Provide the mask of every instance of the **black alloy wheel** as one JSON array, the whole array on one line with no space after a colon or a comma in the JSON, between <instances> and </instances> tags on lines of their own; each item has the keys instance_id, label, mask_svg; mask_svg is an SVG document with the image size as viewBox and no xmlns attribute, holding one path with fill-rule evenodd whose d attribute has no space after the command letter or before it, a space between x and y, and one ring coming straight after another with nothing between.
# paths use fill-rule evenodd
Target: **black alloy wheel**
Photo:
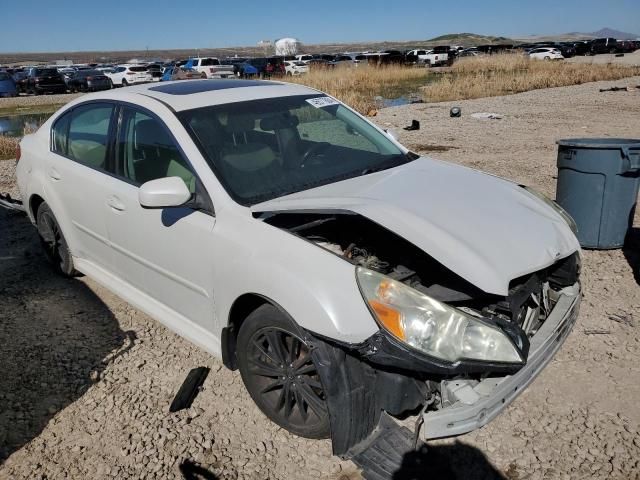
<instances>
[{"instance_id":1,"label":"black alloy wheel","mask_svg":"<svg viewBox=\"0 0 640 480\"><path fill-rule=\"evenodd\" d=\"M244 382L251 396L263 413L277 424L294 434L309 438L327 438L330 433L329 416L325 392L310 350L303 340L293 331L288 320L281 312L271 305L263 305L251 314L243 324L239 333L237 348L240 371Z\"/></svg>"},{"instance_id":2,"label":"black alloy wheel","mask_svg":"<svg viewBox=\"0 0 640 480\"><path fill-rule=\"evenodd\" d=\"M58 223L53 213L47 204L43 203L39 208L37 212L37 228L40 239L45 255L48 260L59 274L70 277L78 275L78 272L74 269L73 260L65 239Z\"/></svg>"}]
</instances>

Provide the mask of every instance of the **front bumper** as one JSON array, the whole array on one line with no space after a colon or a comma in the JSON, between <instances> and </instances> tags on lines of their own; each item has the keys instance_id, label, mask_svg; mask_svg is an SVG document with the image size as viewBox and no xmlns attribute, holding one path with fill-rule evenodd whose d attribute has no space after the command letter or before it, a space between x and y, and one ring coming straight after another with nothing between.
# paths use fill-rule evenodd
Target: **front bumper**
<instances>
[{"instance_id":1,"label":"front bumper","mask_svg":"<svg viewBox=\"0 0 640 480\"><path fill-rule=\"evenodd\" d=\"M529 385L549 362L568 336L577 319L581 299L580 284L576 284L564 289L554 309L539 330L531 340L527 364L515 374L503 377L485 379L474 386L469 386L467 392L455 403L439 410L423 414L424 426L422 430L422 438L428 440L464 434L484 426L498 415Z\"/></svg>"}]
</instances>

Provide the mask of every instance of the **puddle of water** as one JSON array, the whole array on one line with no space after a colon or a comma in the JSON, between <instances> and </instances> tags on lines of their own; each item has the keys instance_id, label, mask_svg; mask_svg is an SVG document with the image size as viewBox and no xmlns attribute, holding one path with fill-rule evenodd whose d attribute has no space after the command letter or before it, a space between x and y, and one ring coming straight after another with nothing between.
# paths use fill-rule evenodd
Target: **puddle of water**
<instances>
[{"instance_id":1,"label":"puddle of water","mask_svg":"<svg viewBox=\"0 0 640 480\"><path fill-rule=\"evenodd\" d=\"M13 137L23 137L26 128L27 131L34 131L51 116L51 113L30 113L28 114L20 114L4 116L0 116L0 135L3 135Z\"/></svg>"}]
</instances>

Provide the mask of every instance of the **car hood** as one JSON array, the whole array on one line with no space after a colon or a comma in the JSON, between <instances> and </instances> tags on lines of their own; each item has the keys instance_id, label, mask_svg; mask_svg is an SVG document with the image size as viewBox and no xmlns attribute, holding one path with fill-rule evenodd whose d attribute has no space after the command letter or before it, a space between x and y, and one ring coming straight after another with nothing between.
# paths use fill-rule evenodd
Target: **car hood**
<instances>
[{"instance_id":1,"label":"car hood","mask_svg":"<svg viewBox=\"0 0 640 480\"><path fill-rule=\"evenodd\" d=\"M347 210L360 214L403 237L451 270L487 293L507 296L510 280L542 269L575 252L580 247L577 239L560 215L552 208L516 184L494 176L464 167L427 158L421 158L407 164L387 170L307 190L254 205L252 212L296 210Z\"/></svg>"}]
</instances>

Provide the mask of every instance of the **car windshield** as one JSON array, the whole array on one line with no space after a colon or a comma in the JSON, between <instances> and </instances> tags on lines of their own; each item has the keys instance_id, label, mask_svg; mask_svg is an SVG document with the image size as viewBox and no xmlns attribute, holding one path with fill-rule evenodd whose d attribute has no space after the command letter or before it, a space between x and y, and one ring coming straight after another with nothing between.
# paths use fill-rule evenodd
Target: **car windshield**
<instances>
[{"instance_id":1,"label":"car windshield","mask_svg":"<svg viewBox=\"0 0 640 480\"><path fill-rule=\"evenodd\" d=\"M306 95L265 99L205 107L178 113L179 117L226 189L235 200L244 205L250 205L292 193L394 167L411 161L415 156L405 153L381 132L340 103L327 96Z\"/></svg>"},{"instance_id":2,"label":"car windshield","mask_svg":"<svg viewBox=\"0 0 640 480\"><path fill-rule=\"evenodd\" d=\"M147 67L143 66L132 66L134 67L129 67L129 70L132 72L145 72L147 71Z\"/></svg>"}]
</instances>

